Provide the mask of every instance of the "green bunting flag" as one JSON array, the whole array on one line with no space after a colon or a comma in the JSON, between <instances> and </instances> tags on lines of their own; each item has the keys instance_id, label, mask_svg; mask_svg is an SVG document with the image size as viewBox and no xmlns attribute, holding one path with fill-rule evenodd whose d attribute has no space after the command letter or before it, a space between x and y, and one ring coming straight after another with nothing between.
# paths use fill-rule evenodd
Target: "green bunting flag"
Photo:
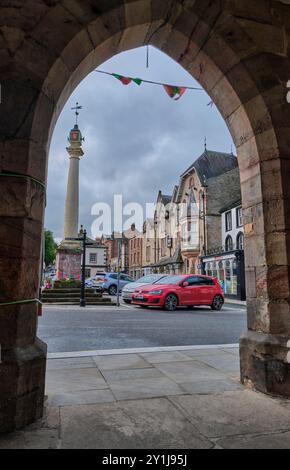
<instances>
[{"instance_id":1,"label":"green bunting flag","mask_svg":"<svg viewBox=\"0 0 290 470\"><path fill-rule=\"evenodd\" d=\"M172 99L176 101L180 99L184 94L188 90L193 90L204 91L202 88L186 86L188 87L181 86L171 85L139 78L127 77L119 74L113 73L108 72L100 70L94 70L96 72L112 76L119 80L123 85L129 85L132 81L139 86L143 83L146 83L161 86L164 88L168 96ZM213 107L214 104L212 100L207 106Z\"/></svg>"},{"instance_id":2,"label":"green bunting flag","mask_svg":"<svg viewBox=\"0 0 290 470\"><path fill-rule=\"evenodd\" d=\"M123 83L124 85L128 85L129 84L133 81L135 83L140 86L142 82L142 80L138 78L125 77L121 75L113 73L112 75L117 79Z\"/></svg>"},{"instance_id":3,"label":"green bunting flag","mask_svg":"<svg viewBox=\"0 0 290 470\"><path fill-rule=\"evenodd\" d=\"M183 95L185 92L187 88L185 87L181 87L169 85L165 85L165 84L163 85L166 92L169 96L171 98L175 100L176 101L180 99Z\"/></svg>"}]
</instances>

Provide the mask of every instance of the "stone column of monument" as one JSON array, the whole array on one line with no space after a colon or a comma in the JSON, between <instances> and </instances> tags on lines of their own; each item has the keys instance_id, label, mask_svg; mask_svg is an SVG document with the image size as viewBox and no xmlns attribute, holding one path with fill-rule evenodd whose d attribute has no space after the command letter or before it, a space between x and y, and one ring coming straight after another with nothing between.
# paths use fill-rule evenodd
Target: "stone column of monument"
<instances>
[{"instance_id":1,"label":"stone column of monument","mask_svg":"<svg viewBox=\"0 0 290 470\"><path fill-rule=\"evenodd\" d=\"M68 148L66 149L70 158L70 162L67 187L64 222L64 238L58 250L56 262L57 274L59 279L68 278L77 278L80 276L81 268L81 247L79 242L71 239L78 237L79 211L79 163L80 159L84 154L82 147L83 138L77 122L74 127L70 132L68 140L70 144Z\"/></svg>"}]
</instances>

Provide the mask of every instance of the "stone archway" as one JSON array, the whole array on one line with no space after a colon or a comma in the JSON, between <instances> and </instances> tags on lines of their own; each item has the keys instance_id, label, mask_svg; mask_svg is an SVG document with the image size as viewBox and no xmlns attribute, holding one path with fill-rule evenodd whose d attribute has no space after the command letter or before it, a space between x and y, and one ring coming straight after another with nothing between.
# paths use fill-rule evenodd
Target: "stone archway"
<instances>
[{"instance_id":1,"label":"stone archway","mask_svg":"<svg viewBox=\"0 0 290 470\"><path fill-rule=\"evenodd\" d=\"M65 102L76 85L95 67L116 53L148 43L168 54L193 75L211 96L229 127L237 148L241 177L245 233L246 269L248 296L248 331L241 341L241 380L262 391L290 396L289 338L290 334L290 216L290 141L288 137L290 125L290 107L286 100L286 84L290 78L289 43L290 6L279 1L187 0L100 0L96 1L82 0L47 2L43 0L15 3L8 0L1 9L0 42L0 78L2 86L0 133L0 168L1 174L0 213L0 341L2 352L0 367L0 432L18 428L41 416L43 407L46 348L36 337L37 325L37 307L36 303L22 304L23 300L34 300L38 292L41 237L45 204L45 184L47 172L47 153L54 125Z\"/></svg>"}]
</instances>

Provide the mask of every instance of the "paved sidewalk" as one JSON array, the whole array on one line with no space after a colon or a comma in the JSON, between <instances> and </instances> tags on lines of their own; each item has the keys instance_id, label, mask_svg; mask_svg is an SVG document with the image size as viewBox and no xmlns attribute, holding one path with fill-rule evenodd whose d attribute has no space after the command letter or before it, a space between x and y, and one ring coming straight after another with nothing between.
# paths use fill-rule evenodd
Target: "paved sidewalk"
<instances>
[{"instance_id":1,"label":"paved sidewalk","mask_svg":"<svg viewBox=\"0 0 290 470\"><path fill-rule=\"evenodd\" d=\"M290 401L271 397L246 389L239 384L239 364L238 346L161 348L126 351L96 351L77 354L73 357L57 356L48 360L47 383L46 391L47 395L45 418L23 430L0 437L0 449L32 448L57 449L63 448L124 449L138 448L155 449L266 448L290 448Z\"/></svg>"}]
</instances>

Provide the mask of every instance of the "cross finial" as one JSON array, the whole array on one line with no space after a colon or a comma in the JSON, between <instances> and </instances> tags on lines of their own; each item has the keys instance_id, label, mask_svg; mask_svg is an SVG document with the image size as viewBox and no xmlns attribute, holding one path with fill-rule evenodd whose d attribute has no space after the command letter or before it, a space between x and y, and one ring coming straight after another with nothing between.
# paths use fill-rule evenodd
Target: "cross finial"
<instances>
[{"instance_id":1,"label":"cross finial","mask_svg":"<svg viewBox=\"0 0 290 470\"><path fill-rule=\"evenodd\" d=\"M76 126L78 123L78 117L80 113L79 114L79 110L83 109L82 108L82 106L80 106L78 102L77 102L75 107L74 107L70 109L75 111L76 119Z\"/></svg>"},{"instance_id":2,"label":"cross finial","mask_svg":"<svg viewBox=\"0 0 290 470\"><path fill-rule=\"evenodd\" d=\"M207 150L207 137L205 137L204 144L204 148L206 152Z\"/></svg>"}]
</instances>

